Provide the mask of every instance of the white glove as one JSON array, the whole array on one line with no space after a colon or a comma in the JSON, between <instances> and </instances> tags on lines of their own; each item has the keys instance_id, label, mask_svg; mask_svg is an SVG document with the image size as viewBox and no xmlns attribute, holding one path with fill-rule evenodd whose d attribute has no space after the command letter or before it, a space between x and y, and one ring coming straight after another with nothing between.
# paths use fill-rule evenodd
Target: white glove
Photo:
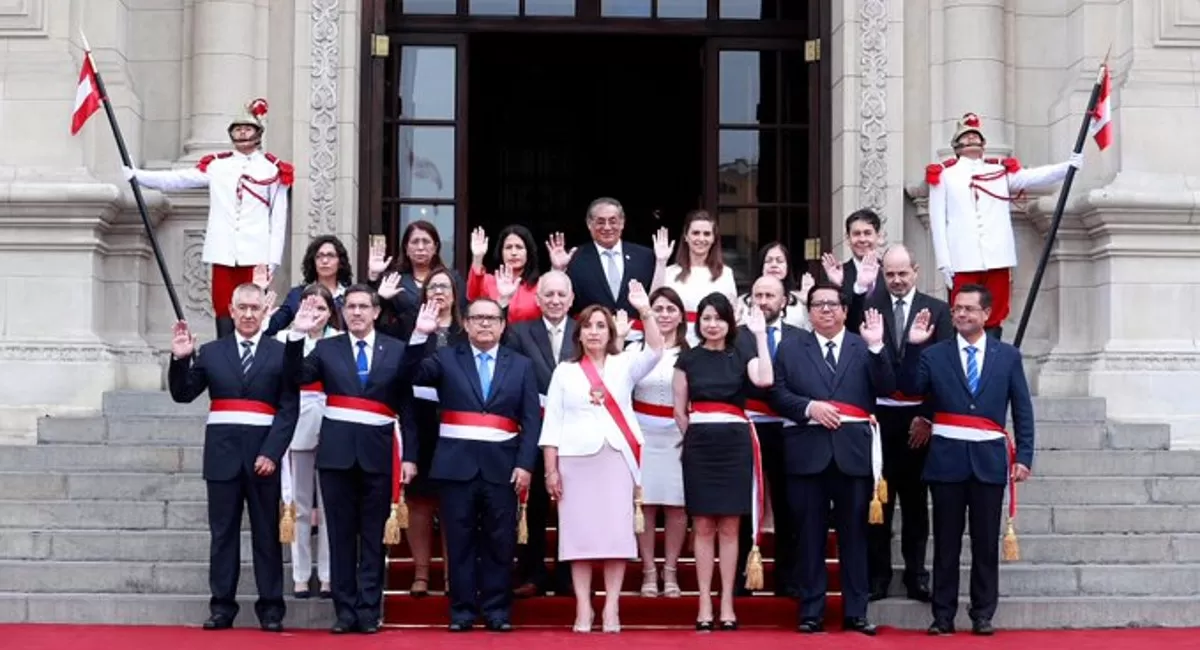
<instances>
[{"instance_id":1,"label":"white glove","mask_svg":"<svg viewBox=\"0 0 1200 650\"><path fill-rule=\"evenodd\" d=\"M1083 160L1083 153L1073 153L1068 157L1068 162L1069 166L1079 170L1082 168Z\"/></svg>"},{"instance_id":2,"label":"white glove","mask_svg":"<svg viewBox=\"0 0 1200 650\"><path fill-rule=\"evenodd\" d=\"M132 180L136 174L136 170L126 166L122 165L121 169L124 177L126 181Z\"/></svg>"},{"instance_id":3,"label":"white glove","mask_svg":"<svg viewBox=\"0 0 1200 650\"><path fill-rule=\"evenodd\" d=\"M947 288L952 290L954 285L953 281L954 273L948 268L940 268L939 270L943 275L945 283Z\"/></svg>"}]
</instances>

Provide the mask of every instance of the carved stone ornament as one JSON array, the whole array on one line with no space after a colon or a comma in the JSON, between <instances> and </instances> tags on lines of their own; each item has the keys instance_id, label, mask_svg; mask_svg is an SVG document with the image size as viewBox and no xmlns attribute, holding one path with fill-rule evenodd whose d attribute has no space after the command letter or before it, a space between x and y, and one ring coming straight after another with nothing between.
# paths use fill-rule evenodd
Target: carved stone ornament
<instances>
[{"instance_id":1,"label":"carved stone ornament","mask_svg":"<svg viewBox=\"0 0 1200 650\"><path fill-rule=\"evenodd\" d=\"M860 65L862 73L860 100L860 185L861 191L860 206L875 210L887 222L885 214L887 178L887 134L886 117L887 95L887 58L888 0L861 0L861 54Z\"/></svg>"},{"instance_id":2,"label":"carved stone ornament","mask_svg":"<svg viewBox=\"0 0 1200 650\"><path fill-rule=\"evenodd\" d=\"M215 316L211 303L210 273L202 258L205 235L205 229L189 229L184 231L183 276L183 283L185 290L185 310L195 313L199 313L209 317Z\"/></svg>"},{"instance_id":3,"label":"carved stone ornament","mask_svg":"<svg viewBox=\"0 0 1200 650\"><path fill-rule=\"evenodd\" d=\"M309 176L311 183L308 205L308 232L310 237L337 232L335 190L338 167L338 72L340 61L340 0L311 0L311 71L309 139L310 143Z\"/></svg>"}]
</instances>

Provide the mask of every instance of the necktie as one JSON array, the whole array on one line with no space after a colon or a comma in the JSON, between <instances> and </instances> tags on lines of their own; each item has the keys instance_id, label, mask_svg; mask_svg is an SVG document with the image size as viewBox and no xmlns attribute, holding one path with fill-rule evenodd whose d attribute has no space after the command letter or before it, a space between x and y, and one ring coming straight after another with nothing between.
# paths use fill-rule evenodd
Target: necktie
<instances>
[{"instance_id":1,"label":"necktie","mask_svg":"<svg viewBox=\"0 0 1200 650\"><path fill-rule=\"evenodd\" d=\"M250 341L242 341L241 345L243 349L241 357L241 367L244 375L247 373L251 366L253 361L252 342Z\"/></svg>"},{"instance_id":2,"label":"necktie","mask_svg":"<svg viewBox=\"0 0 1200 650\"><path fill-rule=\"evenodd\" d=\"M365 351L366 345L366 341L360 340L356 342L358 350L356 357L357 372L361 385L365 388L368 380L369 372L367 357Z\"/></svg>"},{"instance_id":3,"label":"necktie","mask_svg":"<svg viewBox=\"0 0 1200 650\"><path fill-rule=\"evenodd\" d=\"M976 394L978 389L979 379L979 371L977 357L976 358L977 348L974 346L969 346L966 348L967 354L967 379L969 388L972 394Z\"/></svg>"},{"instance_id":4,"label":"necktie","mask_svg":"<svg viewBox=\"0 0 1200 650\"><path fill-rule=\"evenodd\" d=\"M835 344L832 340L826 343L827 352L825 356L825 361L831 371L836 373L837 361L834 354Z\"/></svg>"},{"instance_id":5,"label":"necktie","mask_svg":"<svg viewBox=\"0 0 1200 650\"><path fill-rule=\"evenodd\" d=\"M609 250L604 252L608 260L606 271L608 284L615 301L620 292L621 275L618 270L616 256L616 251Z\"/></svg>"},{"instance_id":6,"label":"necktie","mask_svg":"<svg viewBox=\"0 0 1200 650\"><path fill-rule=\"evenodd\" d=\"M903 349L904 333L906 322L904 305L905 307L905 302L902 298L896 301L894 308L894 338L897 349Z\"/></svg>"},{"instance_id":7,"label":"necktie","mask_svg":"<svg viewBox=\"0 0 1200 650\"><path fill-rule=\"evenodd\" d=\"M562 331L560 327L556 327L550 330L550 337L553 361L557 363L561 358L562 335Z\"/></svg>"},{"instance_id":8,"label":"necktie","mask_svg":"<svg viewBox=\"0 0 1200 650\"><path fill-rule=\"evenodd\" d=\"M478 356L478 370L481 392L485 400L489 397L490 393L491 372L489 366L492 357L487 353L480 353Z\"/></svg>"},{"instance_id":9,"label":"necktie","mask_svg":"<svg viewBox=\"0 0 1200 650\"><path fill-rule=\"evenodd\" d=\"M767 327L767 340L769 352L772 359L775 358L777 346L777 327Z\"/></svg>"}]
</instances>

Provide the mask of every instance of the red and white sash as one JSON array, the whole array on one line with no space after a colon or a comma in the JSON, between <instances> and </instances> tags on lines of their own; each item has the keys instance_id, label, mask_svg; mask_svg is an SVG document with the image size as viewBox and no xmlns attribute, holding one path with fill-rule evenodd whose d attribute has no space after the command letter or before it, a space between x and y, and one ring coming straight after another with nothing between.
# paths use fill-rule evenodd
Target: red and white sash
<instances>
[{"instance_id":1,"label":"red and white sash","mask_svg":"<svg viewBox=\"0 0 1200 650\"><path fill-rule=\"evenodd\" d=\"M897 391L886 397L877 398L876 403L880 406L899 408L918 406L924 403L924 397L907 395L901 392Z\"/></svg>"},{"instance_id":2,"label":"red and white sash","mask_svg":"<svg viewBox=\"0 0 1200 650\"><path fill-rule=\"evenodd\" d=\"M985 417L939 412L934 415L932 426L932 434L939 437L968 442L986 442L996 440L1005 440L1008 453L1009 471L1016 462L1016 452L1015 441L1003 426ZM1009 518L1015 518L1017 510L1017 483L1010 478L1008 482L1009 486Z\"/></svg>"},{"instance_id":3,"label":"red and white sash","mask_svg":"<svg viewBox=\"0 0 1200 650\"><path fill-rule=\"evenodd\" d=\"M771 408L767 402L760 400L747 398L746 403L746 412L752 421L759 423L781 423L787 426L794 426L794 422L781 416Z\"/></svg>"},{"instance_id":4,"label":"red and white sash","mask_svg":"<svg viewBox=\"0 0 1200 650\"><path fill-rule=\"evenodd\" d=\"M641 486L641 460L642 444L632 429L620 406L606 386L598 370L590 357L585 355L579 360L579 365L590 385L592 391L602 391L602 404L607 411L622 435L623 444L619 444L618 449L625 460L636 486Z\"/></svg>"},{"instance_id":5,"label":"red and white sash","mask_svg":"<svg viewBox=\"0 0 1200 650\"><path fill-rule=\"evenodd\" d=\"M640 425L644 427L661 427L674 425L674 410L673 405L664 405L648 402L641 401L635 399L632 403L632 407L638 420Z\"/></svg>"},{"instance_id":6,"label":"red and white sash","mask_svg":"<svg viewBox=\"0 0 1200 650\"><path fill-rule=\"evenodd\" d=\"M437 388L426 386L420 386L414 385L412 390L415 399L437 403L440 402L438 390ZM539 405L544 411L546 399L546 395L539 395Z\"/></svg>"},{"instance_id":7,"label":"red and white sash","mask_svg":"<svg viewBox=\"0 0 1200 650\"><path fill-rule=\"evenodd\" d=\"M263 427L268 427L273 424L276 408L272 405L262 401L245 399L214 399L211 403L206 425L233 425Z\"/></svg>"},{"instance_id":8,"label":"red and white sash","mask_svg":"<svg viewBox=\"0 0 1200 650\"><path fill-rule=\"evenodd\" d=\"M329 395L327 399L325 415L325 419L354 424L358 424L370 426L382 426L396 423L396 413L386 404L369 399L340 395Z\"/></svg>"},{"instance_id":9,"label":"red and white sash","mask_svg":"<svg viewBox=\"0 0 1200 650\"><path fill-rule=\"evenodd\" d=\"M882 444L879 425L874 416L866 411L854 405L835 401L825 400L824 403L834 406L839 414L840 424L861 422L869 424L871 435L871 465L875 489L877 489L882 478L883 460ZM818 421L809 419L808 425L822 426Z\"/></svg>"},{"instance_id":10,"label":"red and white sash","mask_svg":"<svg viewBox=\"0 0 1200 650\"><path fill-rule=\"evenodd\" d=\"M441 424L438 435L442 438L483 442L504 442L515 438L521 430L516 420L498 415L464 411L442 410L441 415Z\"/></svg>"},{"instance_id":11,"label":"red and white sash","mask_svg":"<svg viewBox=\"0 0 1200 650\"><path fill-rule=\"evenodd\" d=\"M753 535L753 545L760 545L761 541L762 523L765 506L765 493L764 476L762 466L761 449L754 422L744 410L729 404L718 402L702 402L691 402L689 417L689 424L718 423L748 423L752 446L753 478L751 485L751 520Z\"/></svg>"}]
</instances>

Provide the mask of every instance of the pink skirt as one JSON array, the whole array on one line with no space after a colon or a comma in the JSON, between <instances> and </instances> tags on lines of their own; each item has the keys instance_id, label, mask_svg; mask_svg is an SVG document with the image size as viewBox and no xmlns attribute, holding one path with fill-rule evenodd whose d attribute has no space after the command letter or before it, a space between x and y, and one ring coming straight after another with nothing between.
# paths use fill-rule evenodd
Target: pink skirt
<instances>
[{"instance_id":1,"label":"pink skirt","mask_svg":"<svg viewBox=\"0 0 1200 650\"><path fill-rule=\"evenodd\" d=\"M638 555L634 524L634 482L622 454L606 443L597 454L589 456L560 456L559 469L563 485L563 498L558 503L558 532L559 542L558 559L563 561L580 560L635 559Z\"/></svg>"}]
</instances>

